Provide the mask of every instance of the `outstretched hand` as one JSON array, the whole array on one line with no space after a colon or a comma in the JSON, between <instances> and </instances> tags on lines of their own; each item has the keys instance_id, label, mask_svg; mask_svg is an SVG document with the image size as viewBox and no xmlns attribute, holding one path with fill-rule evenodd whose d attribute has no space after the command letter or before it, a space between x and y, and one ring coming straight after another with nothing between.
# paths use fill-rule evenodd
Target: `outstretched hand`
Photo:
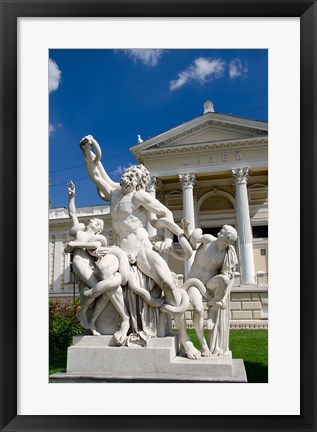
<instances>
[{"instance_id":1,"label":"outstretched hand","mask_svg":"<svg viewBox=\"0 0 317 432\"><path fill-rule=\"evenodd\" d=\"M163 241L158 241L154 243L153 248L158 252L162 254L168 254L171 250L173 246L172 245L172 241L171 239L167 239Z\"/></svg>"},{"instance_id":2,"label":"outstretched hand","mask_svg":"<svg viewBox=\"0 0 317 432\"><path fill-rule=\"evenodd\" d=\"M80 146L83 147L89 144L91 148L92 144L92 139L93 139L92 135L88 135L84 137L83 137L80 142Z\"/></svg>"},{"instance_id":3,"label":"outstretched hand","mask_svg":"<svg viewBox=\"0 0 317 432\"><path fill-rule=\"evenodd\" d=\"M184 217L181 221L181 223L180 224L183 230L186 237L188 238L190 234L189 231L189 227L190 223L186 217Z\"/></svg>"},{"instance_id":4,"label":"outstretched hand","mask_svg":"<svg viewBox=\"0 0 317 432\"><path fill-rule=\"evenodd\" d=\"M190 224L187 218L186 217L182 218L182 219L180 224L183 229L186 229L189 225Z\"/></svg>"},{"instance_id":5,"label":"outstretched hand","mask_svg":"<svg viewBox=\"0 0 317 432\"><path fill-rule=\"evenodd\" d=\"M74 197L75 195L75 184L71 181L67 184L68 188L68 194L70 197Z\"/></svg>"},{"instance_id":6,"label":"outstretched hand","mask_svg":"<svg viewBox=\"0 0 317 432\"><path fill-rule=\"evenodd\" d=\"M80 143L80 147L82 150L84 154L86 159L89 158L93 160L94 164L96 164L100 161L102 153L99 145L92 135L88 135L81 139ZM91 151L93 147L95 154Z\"/></svg>"}]
</instances>

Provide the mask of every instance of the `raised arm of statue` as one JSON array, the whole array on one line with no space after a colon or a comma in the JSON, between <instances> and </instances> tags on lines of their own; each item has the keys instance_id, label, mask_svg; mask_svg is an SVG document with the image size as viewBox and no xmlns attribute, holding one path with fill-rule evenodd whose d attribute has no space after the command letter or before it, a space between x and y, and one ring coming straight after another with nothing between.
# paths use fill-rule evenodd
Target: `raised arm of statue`
<instances>
[{"instance_id":1,"label":"raised arm of statue","mask_svg":"<svg viewBox=\"0 0 317 432\"><path fill-rule=\"evenodd\" d=\"M107 200L111 200L111 194L114 189L120 188L120 184L115 182L109 177L100 161L101 159L101 151L100 147L98 143L91 135L86 135L80 142L80 146L82 150L84 155L84 159L89 176L96 186L97 186L98 192L101 198ZM92 147L95 151L95 153L91 152Z\"/></svg>"},{"instance_id":2,"label":"raised arm of statue","mask_svg":"<svg viewBox=\"0 0 317 432\"><path fill-rule=\"evenodd\" d=\"M136 199L138 205L143 207L150 212L160 217L164 217L167 218L172 221L174 220L172 212L160 202L160 201L153 197L147 192L141 189L142 190L138 190L135 194L135 201Z\"/></svg>"},{"instance_id":3,"label":"raised arm of statue","mask_svg":"<svg viewBox=\"0 0 317 432\"><path fill-rule=\"evenodd\" d=\"M202 229L198 228L195 228L195 229L191 231L189 226L189 222L186 217L181 220L181 225L183 229L185 237L187 238L190 243L190 244L195 251L198 248L201 243L207 244L212 242L213 241L217 238L209 234L203 234Z\"/></svg>"},{"instance_id":4,"label":"raised arm of statue","mask_svg":"<svg viewBox=\"0 0 317 432\"><path fill-rule=\"evenodd\" d=\"M73 223L78 223L78 220L76 212L75 203L75 184L71 181L67 184L68 190L68 211L69 215L72 220Z\"/></svg>"},{"instance_id":5,"label":"raised arm of statue","mask_svg":"<svg viewBox=\"0 0 317 432\"><path fill-rule=\"evenodd\" d=\"M68 210L69 216L71 220L71 230L70 234L73 235L74 227L77 230L76 228L80 225L77 215L75 204L75 184L71 181L67 184L68 188Z\"/></svg>"},{"instance_id":6,"label":"raised arm of statue","mask_svg":"<svg viewBox=\"0 0 317 432\"><path fill-rule=\"evenodd\" d=\"M71 181L67 184L68 188L68 210L69 216L71 220L71 228L69 232L70 235L75 237L77 232L80 231L84 231L85 229L85 225L79 222L77 215L75 204L75 187L74 183Z\"/></svg>"}]
</instances>

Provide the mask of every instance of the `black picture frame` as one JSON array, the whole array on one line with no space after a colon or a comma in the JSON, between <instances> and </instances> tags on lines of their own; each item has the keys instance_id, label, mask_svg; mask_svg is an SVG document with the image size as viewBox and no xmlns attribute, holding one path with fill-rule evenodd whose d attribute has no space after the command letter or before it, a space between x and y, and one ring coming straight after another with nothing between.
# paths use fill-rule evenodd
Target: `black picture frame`
<instances>
[{"instance_id":1,"label":"black picture frame","mask_svg":"<svg viewBox=\"0 0 317 432\"><path fill-rule=\"evenodd\" d=\"M316 182L316 176L317 70L317 1L293 0L172 0L168 1L146 0L98 0L57 1L43 0L37 2L26 0L0 0L1 10L1 117L0 130L1 134L0 157L1 168L0 197L1 218L0 229L1 246L0 251L0 275L1 279L0 298L0 380L0 431L130 431L134 430L165 431L183 430L244 431L316 431L316 384L316 321L316 278L315 274L316 252ZM17 248L18 241L17 222L18 211L16 197L17 193L17 17L130 17L300 17L301 129L301 152L300 173L285 173L297 176L301 184L301 220L300 233L295 226L293 232L282 233L288 236L301 236L301 258L300 262L301 286L301 382L300 389L301 415L256 416L252 415L232 416L156 416L90 416L29 416L17 415ZM160 403L156 395L152 395L154 403ZM168 395L171 403L176 395ZM78 400L78 409L85 402Z\"/></svg>"}]
</instances>

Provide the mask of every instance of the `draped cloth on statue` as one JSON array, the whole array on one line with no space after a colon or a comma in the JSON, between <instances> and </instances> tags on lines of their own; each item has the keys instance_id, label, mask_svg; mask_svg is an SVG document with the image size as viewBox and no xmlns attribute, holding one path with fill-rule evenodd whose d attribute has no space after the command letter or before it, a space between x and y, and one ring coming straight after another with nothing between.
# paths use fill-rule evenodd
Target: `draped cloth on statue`
<instances>
[{"instance_id":1,"label":"draped cloth on statue","mask_svg":"<svg viewBox=\"0 0 317 432\"><path fill-rule=\"evenodd\" d=\"M227 249L226 255L225 255L223 263L221 270L221 273L229 275L230 278L232 278L232 274L235 270L236 267L238 263L238 260L237 255L235 249L232 245L229 245Z\"/></svg>"},{"instance_id":2,"label":"draped cloth on statue","mask_svg":"<svg viewBox=\"0 0 317 432\"><path fill-rule=\"evenodd\" d=\"M132 332L128 335L127 345L137 344L143 346L147 345L151 337L156 337L159 324L159 308L155 308L148 305L142 298L127 287L127 296L128 308L131 318L131 328ZM161 297L161 290L152 279L145 275L138 269L136 265L132 265L131 270L135 283L150 292L153 297Z\"/></svg>"},{"instance_id":3,"label":"draped cloth on statue","mask_svg":"<svg viewBox=\"0 0 317 432\"><path fill-rule=\"evenodd\" d=\"M232 278L227 288L226 294L223 300L224 304L224 309L219 308L216 306L210 306L210 310L212 314L212 319L214 323L213 329L208 331L208 343L209 349L212 355L225 355L229 354L229 342L230 320L230 292L233 285L234 278Z\"/></svg>"},{"instance_id":4,"label":"draped cloth on statue","mask_svg":"<svg viewBox=\"0 0 317 432\"><path fill-rule=\"evenodd\" d=\"M221 270L221 274L229 276L230 281L227 287L226 293L223 299L223 309L213 305L210 306L210 310L214 324L214 328L209 331L208 344L211 354L218 355L225 355L229 353L229 342L230 320L230 292L233 285L233 273L238 262L237 255L235 249L232 245L229 245L227 250Z\"/></svg>"}]
</instances>

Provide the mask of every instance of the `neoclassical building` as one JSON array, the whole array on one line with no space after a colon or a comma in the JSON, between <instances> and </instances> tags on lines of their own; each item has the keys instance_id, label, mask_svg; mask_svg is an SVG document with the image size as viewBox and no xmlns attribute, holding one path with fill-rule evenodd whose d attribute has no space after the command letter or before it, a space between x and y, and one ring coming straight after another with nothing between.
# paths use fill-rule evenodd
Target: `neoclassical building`
<instances>
[{"instance_id":1,"label":"neoclassical building","mask_svg":"<svg viewBox=\"0 0 317 432\"><path fill-rule=\"evenodd\" d=\"M149 139L131 147L130 150L139 162L145 165L151 174L151 183L148 188L149 193L155 196L173 212L177 224L186 215L192 228L199 227L206 233L216 235L224 224L230 224L237 229L239 238L236 246L239 259L239 266L234 288L231 297L231 315L233 327L262 327L267 325L268 285L268 123L214 112L212 103L208 100L204 106L204 114ZM71 257L63 251L68 239L69 222L66 208L51 208L50 213L50 275L49 286L50 296L61 300L72 295L73 287L73 276L71 272ZM104 233L111 245L112 237L109 205L78 208L79 219L86 223L93 216L102 218L105 223ZM172 270L177 274L186 276L192 262L183 263L170 257L166 257ZM150 235L156 234L153 228L149 226ZM192 319L190 310L187 319Z\"/></svg>"}]
</instances>

